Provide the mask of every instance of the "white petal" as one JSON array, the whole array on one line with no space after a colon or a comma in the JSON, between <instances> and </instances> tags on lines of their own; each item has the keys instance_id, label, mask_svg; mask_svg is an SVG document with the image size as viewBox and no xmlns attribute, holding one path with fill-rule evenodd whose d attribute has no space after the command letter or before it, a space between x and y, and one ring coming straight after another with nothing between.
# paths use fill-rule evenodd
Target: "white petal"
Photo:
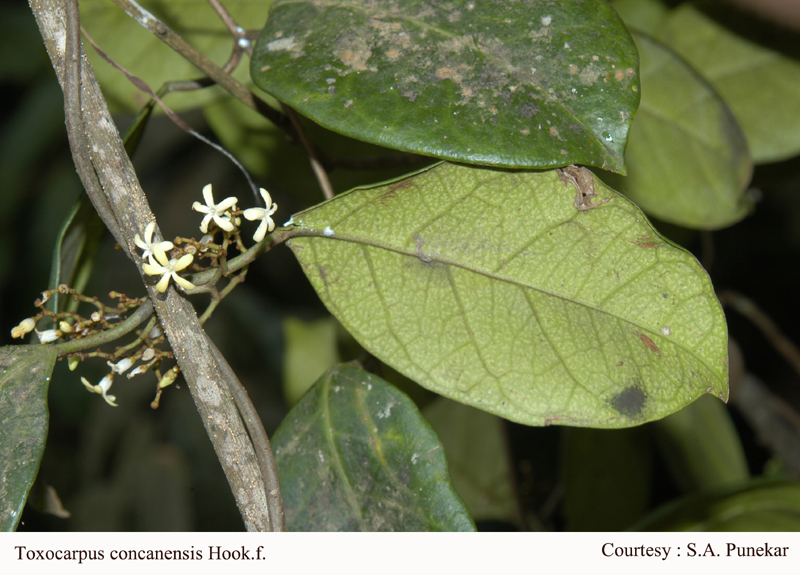
<instances>
[{"instance_id":1,"label":"white petal","mask_svg":"<svg viewBox=\"0 0 800 575\"><path fill-rule=\"evenodd\" d=\"M165 273L156 285L156 290L163 294L167 289L171 273Z\"/></svg>"},{"instance_id":2,"label":"white petal","mask_svg":"<svg viewBox=\"0 0 800 575\"><path fill-rule=\"evenodd\" d=\"M144 233L144 238L146 243L148 244L152 243L153 234L155 227L155 221L151 221L146 227Z\"/></svg>"},{"instance_id":3,"label":"white petal","mask_svg":"<svg viewBox=\"0 0 800 575\"><path fill-rule=\"evenodd\" d=\"M252 221L259 219L263 219L266 215L266 210L262 208L251 208L244 210L243 215L247 220Z\"/></svg>"},{"instance_id":4,"label":"white petal","mask_svg":"<svg viewBox=\"0 0 800 575\"><path fill-rule=\"evenodd\" d=\"M204 205L197 201L195 201L192 206L192 209L201 213L205 213L206 214L210 212L212 210L209 207Z\"/></svg>"},{"instance_id":5,"label":"white petal","mask_svg":"<svg viewBox=\"0 0 800 575\"><path fill-rule=\"evenodd\" d=\"M167 256L163 247L159 244L152 244L151 247L153 254L155 258L161 265L166 267L169 266L169 260ZM153 264L152 260L150 263Z\"/></svg>"},{"instance_id":6,"label":"white petal","mask_svg":"<svg viewBox=\"0 0 800 575\"><path fill-rule=\"evenodd\" d=\"M144 272L149 275L159 275L167 273L167 269L157 264L153 263L143 263L142 266Z\"/></svg>"},{"instance_id":7,"label":"white petal","mask_svg":"<svg viewBox=\"0 0 800 575\"><path fill-rule=\"evenodd\" d=\"M255 242L259 242L263 240L266 234L267 228L267 224L266 220L262 220L255 233L253 237Z\"/></svg>"},{"instance_id":8,"label":"white petal","mask_svg":"<svg viewBox=\"0 0 800 575\"><path fill-rule=\"evenodd\" d=\"M203 195L206 202L207 206L212 207L214 206L214 203L212 191L212 184L207 184L203 189Z\"/></svg>"},{"instance_id":9,"label":"white petal","mask_svg":"<svg viewBox=\"0 0 800 575\"><path fill-rule=\"evenodd\" d=\"M215 215L213 218L217 225L222 229L228 232L233 231L234 227L233 223L223 217Z\"/></svg>"},{"instance_id":10,"label":"white petal","mask_svg":"<svg viewBox=\"0 0 800 575\"><path fill-rule=\"evenodd\" d=\"M189 291L193 290L196 286L184 278L178 275L173 273L173 278L175 281L177 283L186 290Z\"/></svg>"},{"instance_id":11,"label":"white petal","mask_svg":"<svg viewBox=\"0 0 800 575\"><path fill-rule=\"evenodd\" d=\"M191 264L193 260L193 256L190 254L185 254L179 259L171 266L173 271L178 271L182 270Z\"/></svg>"},{"instance_id":12,"label":"white petal","mask_svg":"<svg viewBox=\"0 0 800 575\"><path fill-rule=\"evenodd\" d=\"M215 208L218 213L223 212L228 209L234 206L238 203L238 199L232 196L227 198L218 204Z\"/></svg>"},{"instance_id":13,"label":"white petal","mask_svg":"<svg viewBox=\"0 0 800 575\"><path fill-rule=\"evenodd\" d=\"M267 205L268 208L271 203L271 197L269 193L266 189L262 188L260 188L260 194L264 200L266 207Z\"/></svg>"}]
</instances>

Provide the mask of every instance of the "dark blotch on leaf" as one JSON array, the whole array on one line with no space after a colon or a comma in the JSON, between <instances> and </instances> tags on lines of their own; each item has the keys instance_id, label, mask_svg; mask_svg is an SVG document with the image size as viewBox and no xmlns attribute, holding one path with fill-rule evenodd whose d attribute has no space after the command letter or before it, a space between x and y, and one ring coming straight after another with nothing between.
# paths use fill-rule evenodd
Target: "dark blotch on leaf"
<instances>
[{"instance_id":1,"label":"dark blotch on leaf","mask_svg":"<svg viewBox=\"0 0 800 575\"><path fill-rule=\"evenodd\" d=\"M635 418L640 416L645 405L647 397L644 391L640 388L637 383L628 387L614 397L611 401L612 407L625 417L631 418Z\"/></svg>"}]
</instances>

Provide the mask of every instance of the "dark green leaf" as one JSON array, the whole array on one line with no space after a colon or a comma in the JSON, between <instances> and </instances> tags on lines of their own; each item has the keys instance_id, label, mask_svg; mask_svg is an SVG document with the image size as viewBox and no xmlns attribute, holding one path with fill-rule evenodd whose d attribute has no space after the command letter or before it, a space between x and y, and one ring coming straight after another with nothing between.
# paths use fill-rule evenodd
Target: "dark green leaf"
<instances>
[{"instance_id":1,"label":"dark green leaf","mask_svg":"<svg viewBox=\"0 0 800 575\"><path fill-rule=\"evenodd\" d=\"M0 531L6 532L15 530L29 492L38 472L45 445L48 423L47 393L51 374L55 364L57 352L54 347L43 345L9 346L0 348Z\"/></svg>"},{"instance_id":2,"label":"dark green leaf","mask_svg":"<svg viewBox=\"0 0 800 575\"><path fill-rule=\"evenodd\" d=\"M436 435L408 397L377 377L349 365L341 365L328 371L290 412L273 437L273 447L280 476L288 529L294 531L473 531L474 526L464 505L450 483L445 455Z\"/></svg>"},{"instance_id":3,"label":"dark green leaf","mask_svg":"<svg viewBox=\"0 0 800 575\"><path fill-rule=\"evenodd\" d=\"M628 196L647 213L665 221L692 228L715 229L730 225L742 219L750 211L751 203L745 192L752 168L744 136L730 110L712 88L670 49L644 35L633 34L640 52L642 100L632 128L626 154L628 173L626 177L610 175L605 179L612 187Z\"/></svg>"},{"instance_id":4,"label":"dark green leaf","mask_svg":"<svg viewBox=\"0 0 800 575\"><path fill-rule=\"evenodd\" d=\"M720 495L703 494L687 497L664 507L636 526L636 530L647 531L800 531L800 484L792 482L757 481L746 488Z\"/></svg>"},{"instance_id":5,"label":"dark green leaf","mask_svg":"<svg viewBox=\"0 0 800 575\"><path fill-rule=\"evenodd\" d=\"M556 171L532 173L484 169L445 163L398 181L352 191L292 217L297 235L289 244L325 305L365 348L385 362L430 390L524 424L624 427L659 418L678 410L707 391L727 397L727 328L708 276L693 257L658 234L635 205L592 179L600 206L583 212L575 208L576 186L561 181Z\"/></svg>"},{"instance_id":6,"label":"dark green leaf","mask_svg":"<svg viewBox=\"0 0 800 575\"><path fill-rule=\"evenodd\" d=\"M682 410L654 423L656 435L669 463L670 470L680 487L686 491L699 491L735 487L744 484L750 477L744 451L728 410L722 402L712 396L704 396Z\"/></svg>"},{"instance_id":7,"label":"dark green leaf","mask_svg":"<svg viewBox=\"0 0 800 575\"><path fill-rule=\"evenodd\" d=\"M439 6L422 0L365 2L343 0L276 1L254 51L250 74L259 87L331 130L387 147L463 162L512 167L552 167L581 162L624 174L623 154L631 118L638 104L638 58L628 32L615 12L604 2L593 0L570 0L554 3L525 1L484 3L462 1Z\"/></svg>"}]
</instances>

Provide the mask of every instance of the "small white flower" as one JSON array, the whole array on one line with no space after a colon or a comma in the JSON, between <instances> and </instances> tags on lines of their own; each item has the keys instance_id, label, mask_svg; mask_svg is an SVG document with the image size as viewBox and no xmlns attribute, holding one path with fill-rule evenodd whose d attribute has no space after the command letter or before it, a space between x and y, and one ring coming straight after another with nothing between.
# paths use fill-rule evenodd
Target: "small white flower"
<instances>
[{"instance_id":1,"label":"small white flower","mask_svg":"<svg viewBox=\"0 0 800 575\"><path fill-rule=\"evenodd\" d=\"M109 395L107 393L113 382L114 375L113 372L103 378L98 385L92 385L82 376L81 380L84 385L90 392L95 393L102 394L104 400L111 406L118 406L115 402L116 398L115 396Z\"/></svg>"},{"instance_id":2,"label":"small white flower","mask_svg":"<svg viewBox=\"0 0 800 575\"><path fill-rule=\"evenodd\" d=\"M17 326L12 329L11 332L12 338L20 338L34 330L35 326L35 321L31 318L26 318Z\"/></svg>"},{"instance_id":3,"label":"small white flower","mask_svg":"<svg viewBox=\"0 0 800 575\"><path fill-rule=\"evenodd\" d=\"M218 204L214 203L212 191L212 185L208 184L203 189L203 195L207 205L203 205L196 201L192 205L193 210L206 214L201 223L200 229L205 235L208 231L208 225L212 219L222 229L229 232L234 229L234 224L230 221L231 215L227 210L234 208L238 201L236 197L229 197Z\"/></svg>"},{"instance_id":4,"label":"small white flower","mask_svg":"<svg viewBox=\"0 0 800 575\"><path fill-rule=\"evenodd\" d=\"M50 329L42 332L36 331L37 335L39 339L42 344L50 343L57 340L63 336L62 331L55 329Z\"/></svg>"},{"instance_id":5,"label":"small white flower","mask_svg":"<svg viewBox=\"0 0 800 575\"><path fill-rule=\"evenodd\" d=\"M193 256L189 254L185 254L179 260L172 259L168 260L165 251L157 244L153 244L153 255L149 259L149 263L144 263L143 268L144 272L149 275L162 275L162 277L156 285L156 289L161 293L165 292L168 286L170 278L174 279L176 283L187 290L191 290L195 289L195 285L176 274L190 265L193 260Z\"/></svg>"},{"instance_id":6,"label":"small white flower","mask_svg":"<svg viewBox=\"0 0 800 575\"><path fill-rule=\"evenodd\" d=\"M154 339L161 337L164 333L162 328L161 328L160 324L158 324L152 328L148 335L149 338Z\"/></svg>"},{"instance_id":7,"label":"small white flower","mask_svg":"<svg viewBox=\"0 0 800 575\"><path fill-rule=\"evenodd\" d=\"M115 364L108 360L107 363L112 370L112 373L121 374L128 370L134 363L128 358L124 358Z\"/></svg>"},{"instance_id":8,"label":"small white flower","mask_svg":"<svg viewBox=\"0 0 800 575\"><path fill-rule=\"evenodd\" d=\"M154 252L152 251L154 243L152 240L155 227L155 220L146 225L144 233L144 240L140 239L139 233L135 234L134 241L136 246L143 250L142 258L146 259ZM174 244L169 241L158 242L164 251L170 250L174 248Z\"/></svg>"},{"instance_id":9,"label":"small white flower","mask_svg":"<svg viewBox=\"0 0 800 575\"><path fill-rule=\"evenodd\" d=\"M256 232L253 237L254 241L259 242L264 239L267 232L273 231L275 224L270 216L276 212L278 205L273 204L269 193L264 188L260 188L260 193L265 202L266 208L252 208L246 209L243 213L244 217L249 221L262 220Z\"/></svg>"}]
</instances>

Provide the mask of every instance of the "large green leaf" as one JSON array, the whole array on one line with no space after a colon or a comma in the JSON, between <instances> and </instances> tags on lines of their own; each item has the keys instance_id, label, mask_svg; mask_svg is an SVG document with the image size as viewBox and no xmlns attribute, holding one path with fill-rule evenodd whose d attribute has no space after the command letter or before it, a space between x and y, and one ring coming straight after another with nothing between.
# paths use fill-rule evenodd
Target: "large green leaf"
<instances>
[{"instance_id":1,"label":"large green leaf","mask_svg":"<svg viewBox=\"0 0 800 575\"><path fill-rule=\"evenodd\" d=\"M556 3L526 1L484 3L461 1L440 5L421 0L364 2L349 0L277 0L254 50L250 73L258 86L329 129L384 146L457 161L511 167L552 167L581 162L624 174L623 154L630 122L639 101L636 49L619 17L606 3L596 0L567 0Z\"/></svg>"},{"instance_id":2,"label":"large green leaf","mask_svg":"<svg viewBox=\"0 0 800 575\"><path fill-rule=\"evenodd\" d=\"M632 128L626 154L628 173L626 177L609 175L606 181L638 204L645 212L665 221L693 228L714 229L733 224L743 218L751 207L745 192L752 168L744 136L729 109L712 88L674 53L663 45L641 34L634 34L641 58L642 101Z\"/></svg>"},{"instance_id":3,"label":"large green leaf","mask_svg":"<svg viewBox=\"0 0 800 575\"><path fill-rule=\"evenodd\" d=\"M0 348L0 531L15 531L31 487L36 477L44 450L48 426L47 393L51 374L55 364L57 352L54 347L44 345L8 346Z\"/></svg>"},{"instance_id":4,"label":"large green leaf","mask_svg":"<svg viewBox=\"0 0 800 575\"><path fill-rule=\"evenodd\" d=\"M493 415L445 398L439 398L424 408L423 413L438 435L446 452L453 485L466 504L475 521L497 520L515 524L520 524L520 508L515 496L512 471L509 459L510 451L506 444L502 420Z\"/></svg>"},{"instance_id":5,"label":"large green leaf","mask_svg":"<svg viewBox=\"0 0 800 575\"><path fill-rule=\"evenodd\" d=\"M635 529L642 531L800 531L800 484L795 482L755 481L746 487L732 492L712 495L701 494L684 498L657 511L650 517L637 525Z\"/></svg>"},{"instance_id":6,"label":"large green leaf","mask_svg":"<svg viewBox=\"0 0 800 575\"><path fill-rule=\"evenodd\" d=\"M661 238L634 204L593 180L601 206L583 212L575 208L575 186L561 181L557 172L508 172L445 163L392 183L354 190L293 217L294 233L290 245L325 305L365 348L423 386L444 395L525 424L624 427L663 417L707 392L727 397L727 328L707 274L690 254Z\"/></svg>"},{"instance_id":7,"label":"large green leaf","mask_svg":"<svg viewBox=\"0 0 800 575\"><path fill-rule=\"evenodd\" d=\"M711 83L730 107L741 125L755 161L761 163L786 159L800 153L800 61L752 41L719 24L689 4L685 4L672 11L657 36L683 57ZM752 18L747 19L748 32L752 27Z\"/></svg>"},{"instance_id":8,"label":"large green leaf","mask_svg":"<svg viewBox=\"0 0 800 575\"><path fill-rule=\"evenodd\" d=\"M658 440L668 460L671 473L680 487L687 492L739 487L747 482L750 477L744 450L728 410L724 404L711 396L704 396L684 409L655 423L654 428Z\"/></svg>"},{"instance_id":9,"label":"large green leaf","mask_svg":"<svg viewBox=\"0 0 800 575\"><path fill-rule=\"evenodd\" d=\"M80 7L82 24L97 43L112 59L142 79L155 91L165 82L195 79L204 76L199 70L155 36L132 19L121 9L108 0L81 0ZM234 40L226 27L207 0L140 0L139 4L179 34L197 50L219 65L223 66L233 52ZM111 110L116 113L135 113L150 99L140 91L122 74L101 58L87 42L86 49ZM247 29L261 28L271 0L227 0L224 4L239 25ZM210 88L199 92L175 93L167 98L166 104L174 110L203 105L223 94L221 88ZM249 83L247 65L240 65L232 75L241 82Z\"/></svg>"},{"instance_id":10,"label":"large green leaf","mask_svg":"<svg viewBox=\"0 0 800 575\"><path fill-rule=\"evenodd\" d=\"M287 528L294 531L473 531L474 526L467 510L450 483L445 455L436 435L409 398L381 379L355 367L340 365L328 371L290 412L274 435L272 443L281 480Z\"/></svg>"}]
</instances>

